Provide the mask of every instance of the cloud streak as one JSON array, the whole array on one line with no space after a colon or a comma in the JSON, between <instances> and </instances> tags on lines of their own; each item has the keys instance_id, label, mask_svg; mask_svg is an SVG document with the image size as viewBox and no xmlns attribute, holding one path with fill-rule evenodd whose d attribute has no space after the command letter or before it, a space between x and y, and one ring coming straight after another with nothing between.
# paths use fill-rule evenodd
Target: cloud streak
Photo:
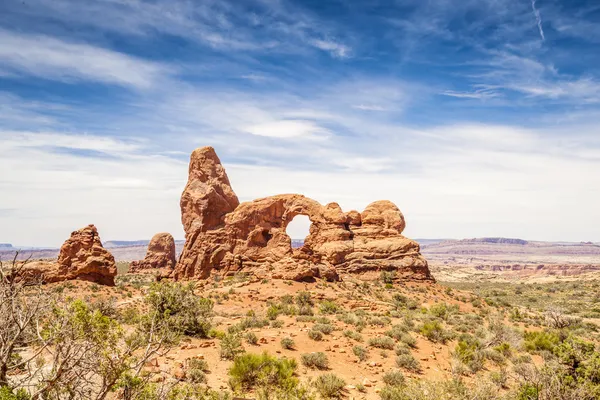
<instances>
[{"instance_id":1,"label":"cloud streak","mask_svg":"<svg viewBox=\"0 0 600 400\"><path fill-rule=\"evenodd\" d=\"M87 80L139 89L147 89L152 87L157 80L172 73L174 68L160 63L148 61L121 53L90 45L65 41L44 35L35 35L21 34L0 29L0 70L15 76L32 76L44 79L54 79L66 82L71 82Z\"/></svg>"},{"instance_id":2,"label":"cloud streak","mask_svg":"<svg viewBox=\"0 0 600 400\"><path fill-rule=\"evenodd\" d=\"M531 0L531 3L532 9L536 19L536 23L539 31L540 36L543 41L545 41L545 37L542 25L542 20L541 15L539 11L536 7L536 0Z\"/></svg>"}]
</instances>

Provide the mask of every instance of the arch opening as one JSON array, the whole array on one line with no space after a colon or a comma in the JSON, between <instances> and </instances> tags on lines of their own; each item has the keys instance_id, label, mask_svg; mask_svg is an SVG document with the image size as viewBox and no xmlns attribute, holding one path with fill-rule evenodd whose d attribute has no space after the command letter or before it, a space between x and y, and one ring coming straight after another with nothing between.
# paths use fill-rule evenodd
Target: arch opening
<instances>
[{"instance_id":1,"label":"arch opening","mask_svg":"<svg viewBox=\"0 0 600 400\"><path fill-rule=\"evenodd\" d=\"M309 235L311 222L308 216L304 215L296 215L292 220L286 227L286 231L287 235L291 238L292 242L292 248L299 248L303 246L306 238Z\"/></svg>"}]
</instances>

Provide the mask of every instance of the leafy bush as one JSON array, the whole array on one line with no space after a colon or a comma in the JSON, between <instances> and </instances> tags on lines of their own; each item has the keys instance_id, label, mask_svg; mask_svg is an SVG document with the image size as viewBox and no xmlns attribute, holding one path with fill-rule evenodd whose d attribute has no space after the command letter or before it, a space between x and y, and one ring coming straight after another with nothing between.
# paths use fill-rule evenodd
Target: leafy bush
<instances>
[{"instance_id":1,"label":"leafy bush","mask_svg":"<svg viewBox=\"0 0 600 400\"><path fill-rule=\"evenodd\" d=\"M244 352L242 345L241 335L238 333L228 333L221 339L220 346L220 358L228 360L232 360L239 354Z\"/></svg>"},{"instance_id":2,"label":"leafy bush","mask_svg":"<svg viewBox=\"0 0 600 400\"><path fill-rule=\"evenodd\" d=\"M352 339L358 342L362 342L363 340L363 338L361 334L355 331L349 330L345 330L343 333L345 337L351 338Z\"/></svg>"},{"instance_id":3,"label":"leafy bush","mask_svg":"<svg viewBox=\"0 0 600 400\"><path fill-rule=\"evenodd\" d=\"M338 312L340 308L336 303L331 301L325 300L319 304L319 309L322 314L335 314Z\"/></svg>"},{"instance_id":4,"label":"leafy bush","mask_svg":"<svg viewBox=\"0 0 600 400\"><path fill-rule=\"evenodd\" d=\"M444 343L449 339L449 335L444 329L440 322L433 320L435 321L426 322L420 327L419 332L429 340L433 342L437 342Z\"/></svg>"},{"instance_id":5,"label":"leafy bush","mask_svg":"<svg viewBox=\"0 0 600 400\"><path fill-rule=\"evenodd\" d=\"M322 332L320 333L326 334L330 334L334 329L335 328L331 325L329 324L317 323L319 324L315 324L312 328L312 330Z\"/></svg>"},{"instance_id":6,"label":"leafy bush","mask_svg":"<svg viewBox=\"0 0 600 400\"><path fill-rule=\"evenodd\" d=\"M294 375L297 365L294 359L279 358L271 356L267 352L260 354L244 354L235 358L232 366L229 371L230 378L229 383L232 388L247 390L257 387L267 387L287 389L292 389L296 387L298 382Z\"/></svg>"},{"instance_id":7,"label":"leafy bush","mask_svg":"<svg viewBox=\"0 0 600 400\"><path fill-rule=\"evenodd\" d=\"M295 343L293 339L289 337L285 337L287 338L283 338L280 343L282 348L287 349L293 349L295 345Z\"/></svg>"},{"instance_id":8,"label":"leafy bush","mask_svg":"<svg viewBox=\"0 0 600 400\"><path fill-rule=\"evenodd\" d=\"M405 382L405 378L401 371L389 371L384 374L383 378L383 382L387 385L392 386L399 386L404 385Z\"/></svg>"},{"instance_id":9,"label":"leafy bush","mask_svg":"<svg viewBox=\"0 0 600 400\"><path fill-rule=\"evenodd\" d=\"M398 367L404 368L410 371L417 372L419 372L421 369L420 363L413 356L409 354L405 354L403 355L399 355L396 360L396 363Z\"/></svg>"},{"instance_id":10,"label":"leafy bush","mask_svg":"<svg viewBox=\"0 0 600 400\"><path fill-rule=\"evenodd\" d=\"M370 338L368 342L370 346L382 349L390 349L388 350L394 349L395 343L393 339L389 337L386 336L382 337Z\"/></svg>"},{"instance_id":11,"label":"leafy bush","mask_svg":"<svg viewBox=\"0 0 600 400\"><path fill-rule=\"evenodd\" d=\"M323 370L328 368L329 362L326 354L322 352L315 352L311 353L306 353L301 355L302 364L309 368L315 369L319 369Z\"/></svg>"},{"instance_id":12,"label":"leafy bush","mask_svg":"<svg viewBox=\"0 0 600 400\"><path fill-rule=\"evenodd\" d=\"M368 350L362 346L358 346L358 345L353 347L353 352L357 357L360 361L365 361L368 357Z\"/></svg>"},{"instance_id":13,"label":"leafy bush","mask_svg":"<svg viewBox=\"0 0 600 400\"><path fill-rule=\"evenodd\" d=\"M192 282L186 285L179 283L173 283L162 281L150 285L148 293L145 298L145 302L150 306L150 312L145 317L148 325L154 317L167 321L171 328L183 334L202 337L207 337L210 330L213 313L213 303L210 299L199 297L194 294L194 286Z\"/></svg>"},{"instance_id":14,"label":"leafy bush","mask_svg":"<svg viewBox=\"0 0 600 400\"><path fill-rule=\"evenodd\" d=\"M560 339L555 333L544 331L524 332L524 348L528 351L533 352L546 351L553 352L553 351L560 341Z\"/></svg>"},{"instance_id":15,"label":"leafy bush","mask_svg":"<svg viewBox=\"0 0 600 400\"><path fill-rule=\"evenodd\" d=\"M338 399L343 397L342 392L343 389L346 384L344 380L332 373L328 373L320 376L315 380L313 384L316 390L323 399Z\"/></svg>"},{"instance_id":16,"label":"leafy bush","mask_svg":"<svg viewBox=\"0 0 600 400\"><path fill-rule=\"evenodd\" d=\"M0 387L0 400L28 400L31 398L25 389L20 389L15 392L5 385L4 387Z\"/></svg>"},{"instance_id":17,"label":"leafy bush","mask_svg":"<svg viewBox=\"0 0 600 400\"><path fill-rule=\"evenodd\" d=\"M296 304L300 307L310 307L314 306L314 302L312 299L311 293L306 291L301 291L297 293L296 298Z\"/></svg>"},{"instance_id":18,"label":"leafy bush","mask_svg":"<svg viewBox=\"0 0 600 400\"><path fill-rule=\"evenodd\" d=\"M311 339L316 341L320 341L323 339L323 335L322 332L311 329L311 330L308 331L308 335Z\"/></svg>"},{"instance_id":19,"label":"leafy bush","mask_svg":"<svg viewBox=\"0 0 600 400\"><path fill-rule=\"evenodd\" d=\"M205 373L208 369L208 365L206 361L202 359L197 358L193 358L188 361L188 365L186 371L186 379L194 383L206 383L206 377Z\"/></svg>"},{"instance_id":20,"label":"leafy bush","mask_svg":"<svg viewBox=\"0 0 600 400\"><path fill-rule=\"evenodd\" d=\"M248 332L245 334L245 338L248 343L253 345L257 345L258 343L258 339L257 335L253 332Z\"/></svg>"}]
</instances>

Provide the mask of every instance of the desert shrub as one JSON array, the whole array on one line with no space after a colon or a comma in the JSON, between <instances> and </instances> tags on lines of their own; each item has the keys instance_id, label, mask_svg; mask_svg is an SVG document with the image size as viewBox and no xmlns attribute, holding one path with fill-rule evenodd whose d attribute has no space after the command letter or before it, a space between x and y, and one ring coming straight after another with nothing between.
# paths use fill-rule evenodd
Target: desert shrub
<instances>
[{"instance_id":1,"label":"desert shrub","mask_svg":"<svg viewBox=\"0 0 600 400\"><path fill-rule=\"evenodd\" d=\"M274 305L270 305L267 310L267 317L269 320L273 320L277 319L277 318L281 312L281 308L276 305L272 304Z\"/></svg>"},{"instance_id":2,"label":"desert shrub","mask_svg":"<svg viewBox=\"0 0 600 400\"><path fill-rule=\"evenodd\" d=\"M397 324L391 327L391 329L385 332L385 335L390 337L398 341L400 340L401 336L407 332L408 330L406 326Z\"/></svg>"},{"instance_id":3,"label":"desert shrub","mask_svg":"<svg viewBox=\"0 0 600 400\"><path fill-rule=\"evenodd\" d=\"M329 324L317 323L319 324L315 324L312 328L312 330L318 331L324 334L330 334L334 329L335 328L331 325Z\"/></svg>"},{"instance_id":4,"label":"desert shrub","mask_svg":"<svg viewBox=\"0 0 600 400\"><path fill-rule=\"evenodd\" d=\"M258 339L257 335L253 332L248 332L245 334L245 338L248 343L253 345L257 345L258 343Z\"/></svg>"},{"instance_id":5,"label":"desert shrub","mask_svg":"<svg viewBox=\"0 0 600 400\"><path fill-rule=\"evenodd\" d=\"M239 354L244 352L242 345L241 335L238 333L228 333L221 339L220 344L220 358L228 360L232 360Z\"/></svg>"},{"instance_id":6,"label":"desert shrub","mask_svg":"<svg viewBox=\"0 0 600 400\"><path fill-rule=\"evenodd\" d=\"M450 335L445 330L439 321L432 321L426 322L420 327L419 332L429 340L433 342L437 342L444 343L448 340Z\"/></svg>"},{"instance_id":7,"label":"desert shrub","mask_svg":"<svg viewBox=\"0 0 600 400\"><path fill-rule=\"evenodd\" d=\"M507 369L502 369L498 371L494 371L490 372L489 377L490 381L496 385L501 388L506 388L508 378L508 374L506 370Z\"/></svg>"},{"instance_id":8,"label":"desert shrub","mask_svg":"<svg viewBox=\"0 0 600 400\"><path fill-rule=\"evenodd\" d=\"M335 314L339 311L340 307L334 302L333 301L325 300L319 304L319 309L322 314Z\"/></svg>"},{"instance_id":9,"label":"desert shrub","mask_svg":"<svg viewBox=\"0 0 600 400\"><path fill-rule=\"evenodd\" d=\"M547 351L552 352L561 340L555 333L544 331L531 332L524 332L524 348L528 351L532 352Z\"/></svg>"},{"instance_id":10,"label":"desert shrub","mask_svg":"<svg viewBox=\"0 0 600 400\"><path fill-rule=\"evenodd\" d=\"M299 307L297 313L301 316L311 316L314 314L313 310L311 306L304 305Z\"/></svg>"},{"instance_id":11,"label":"desert shrub","mask_svg":"<svg viewBox=\"0 0 600 400\"><path fill-rule=\"evenodd\" d=\"M382 400L409 400L409 398L405 395L403 387L399 386L390 386L388 385L381 389L379 395Z\"/></svg>"},{"instance_id":12,"label":"desert shrub","mask_svg":"<svg viewBox=\"0 0 600 400\"><path fill-rule=\"evenodd\" d=\"M150 311L146 316L146 325L151 323L152 318L159 318L167 322L171 329L178 331L182 334L203 337L207 337L212 324L213 308L213 303L210 299L199 297L194 294L194 285L191 283L185 285L180 283L172 283L163 281L151 284L149 288L148 293L145 297L145 302L150 306Z\"/></svg>"},{"instance_id":13,"label":"desert shrub","mask_svg":"<svg viewBox=\"0 0 600 400\"><path fill-rule=\"evenodd\" d=\"M363 338L361 334L355 331L349 330L345 330L343 333L345 337L351 338L352 339L358 342L362 342L363 340Z\"/></svg>"},{"instance_id":14,"label":"desert shrub","mask_svg":"<svg viewBox=\"0 0 600 400\"><path fill-rule=\"evenodd\" d=\"M309 368L314 369L319 369L323 370L328 368L329 362L326 354L322 352L315 352L311 353L306 353L301 355L302 364Z\"/></svg>"},{"instance_id":15,"label":"desert shrub","mask_svg":"<svg viewBox=\"0 0 600 400\"><path fill-rule=\"evenodd\" d=\"M16 391L14 391L10 388L7 386L2 386L4 387L0 387L0 400L28 400L31 398L30 396L25 389L20 389Z\"/></svg>"},{"instance_id":16,"label":"desert shrub","mask_svg":"<svg viewBox=\"0 0 600 400\"><path fill-rule=\"evenodd\" d=\"M403 343L413 348L416 347L417 340L411 335L409 333L405 333L401 335L400 340Z\"/></svg>"},{"instance_id":17,"label":"desert shrub","mask_svg":"<svg viewBox=\"0 0 600 400\"><path fill-rule=\"evenodd\" d=\"M365 347L357 345L352 347L353 352L357 357L360 361L365 361L368 357L368 351Z\"/></svg>"},{"instance_id":18,"label":"desert shrub","mask_svg":"<svg viewBox=\"0 0 600 400\"><path fill-rule=\"evenodd\" d=\"M308 336L313 340L317 341L321 341L323 338L323 333L312 329L308 331Z\"/></svg>"},{"instance_id":19,"label":"desert shrub","mask_svg":"<svg viewBox=\"0 0 600 400\"><path fill-rule=\"evenodd\" d=\"M313 382L314 387L320 396L324 399L337 399L343 397L342 392L343 389L346 384L344 380L332 373L328 373L320 376Z\"/></svg>"},{"instance_id":20,"label":"desert shrub","mask_svg":"<svg viewBox=\"0 0 600 400\"><path fill-rule=\"evenodd\" d=\"M458 305L448 305L445 303L436 303L429 308L429 313L434 316L445 320L453 313L458 311Z\"/></svg>"},{"instance_id":21,"label":"desert shrub","mask_svg":"<svg viewBox=\"0 0 600 400\"><path fill-rule=\"evenodd\" d=\"M377 337L369 339L368 343L370 346L382 349L390 349L388 350L394 349L395 343L393 339L389 337L385 336L381 337Z\"/></svg>"},{"instance_id":22,"label":"desert shrub","mask_svg":"<svg viewBox=\"0 0 600 400\"><path fill-rule=\"evenodd\" d=\"M385 284L393 284L395 279L397 275L395 271L382 271L380 275L380 280Z\"/></svg>"},{"instance_id":23,"label":"desert shrub","mask_svg":"<svg viewBox=\"0 0 600 400\"><path fill-rule=\"evenodd\" d=\"M315 322L317 318L311 315L299 315L296 317L296 321L299 322Z\"/></svg>"},{"instance_id":24,"label":"desert shrub","mask_svg":"<svg viewBox=\"0 0 600 400\"><path fill-rule=\"evenodd\" d=\"M278 329L283 327L284 323L283 321L279 320L275 320L271 322L271 327Z\"/></svg>"},{"instance_id":25,"label":"desert shrub","mask_svg":"<svg viewBox=\"0 0 600 400\"><path fill-rule=\"evenodd\" d=\"M383 382L387 385L392 386L401 386L405 384L405 378L401 371L389 371L384 374L383 378Z\"/></svg>"},{"instance_id":26,"label":"desert shrub","mask_svg":"<svg viewBox=\"0 0 600 400\"><path fill-rule=\"evenodd\" d=\"M237 325L240 330L244 330L252 328L262 328L270 325L269 319L264 318L260 318L252 314L241 320Z\"/></svg>"},{"instance_id":27,"label":"desert shrub","mask_svg":"<svg viewBox=\"0 0 600 400\"><path fill-rule=\"evenodd\" d=\"M408 354L402 354L404 355L399 355L396 360L396 363L398 367L407 369L407 370L415 372L420 372L421 368L419 361L415 359L412 355Z\"/></svg>"},{"instance_id":28,"label":"desert shrub","mask_svg":"<svg viewBox=\"0 0 600 400\"><path fill-rule=\"evenodd\" d=\"M285 337L287 338L283 338L280 342L282 348L287 349L293 349L295 345L295 343L293 339L289 337Z\"/></svg>"},{"instance_id":29,"label":"desert shrub","mask_svg":"<svg viewBox=\"0 0 600 400\"><path fill-rule=\"evenodd\" d=\"M279 358L271 356L267 352L260 354L252 354L248 353L236 357L229 371L230 378L229 383L231 387L237 390L239 389L248 390L256 387L269 388L293 389L297 386L298 382L294 375L297 365L294 359Z\"/></svg>"},{"instance_id":30,"label":"desert shrub","mask_svg":"<svg viewBox=\"0 0 600 400\"><path fill-rule=\"evenodd\" d=\"M411 354L411 350L404 344L398 344L400 345L396 346L395 351L396 355L400 355Z\"/></svg>"},{"instance_id":31,"label":"desert shrub","mask_svg":"<svg viewBox=\"0 0 600 400\"><path fill-rule=\"evenodd\" d=\"M306 291L301 291L297 293L295 300L298 307L310 307L314 306L314 302L312 298L311 293Z\"/></svg>"},{"instance_id":32,"label":"desert shrub","mask_svg":"<svg viewBox=\"0 0 600 400\"><path fill-rule=\"evenodd\" d=\"M186 371L186 379L191 382L196 383L206 383L206 377L205 373L208 369L208 364L204 359L193 358L188 361L188 365Z\"/></svg>"}]
</instances>

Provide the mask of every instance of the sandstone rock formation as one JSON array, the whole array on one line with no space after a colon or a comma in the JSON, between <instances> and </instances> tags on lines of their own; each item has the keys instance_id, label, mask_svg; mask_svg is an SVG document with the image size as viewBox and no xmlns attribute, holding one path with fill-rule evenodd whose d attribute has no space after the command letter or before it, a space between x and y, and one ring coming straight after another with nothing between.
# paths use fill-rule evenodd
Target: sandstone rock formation
<instances>
[{"instance_id":1,"label":"sandstone rock formation","mask_svg":"<svg viewBox=\"0 0 600 400\"><path fill-rule=\"evenodd\" d=\"M418 244L402 235L405 224L404 216L394 204L388 201L378 201L371 204L361 213L354 211L344 213L338 204L331 203L324 206L314 200L298 194L286 194L269 197L239 204L225 171L212 147L204 147L194 151L191 156L188 182L181 198L182 220L186 235L186 243L174 272L174 279L208 278L211 274L229 275L238 272L248 272L257 276L296 280L308 280L321 277L330 280L337 280L341 274L358 274L367 279L379 277L381 271L395 271L398 279L411 280L432 280L425 258L421 256ZM286 227L296 215L307 215L311 222L310 232L302 248L292 249L290 237L286 233Z\"/></svg>"},{"instance_id":2,"label":"sandstone rock formation","mask_svg":"<svg viewBox=\"0 0 600 400\"><path fill-rule=\"evenodd\" d=\"M170 276L174 269L176 264L176 251L174 237L168 233L159 233L154 235L149 244L145 258L140 261L133 261L130 266L129 272L134 273L152 273L157 275L162 278Z\"/></svg>"},{"instance_id":3,"label":"sandstone rock formation","mask_svg":"<svg viewBox=\"0 0 600 400\"><path fill-rule=\"evenodd\" d=\"M76 279L90 281L100 284L113 286L117 271L114 258L110 252L103 248L97 229L93 224L72 233L70 238L65 241L60 250L57 263L43 261L26 264L20 274L25 279L39 279L45 283L49 283Z\"/></svg>"}]
</instances>

